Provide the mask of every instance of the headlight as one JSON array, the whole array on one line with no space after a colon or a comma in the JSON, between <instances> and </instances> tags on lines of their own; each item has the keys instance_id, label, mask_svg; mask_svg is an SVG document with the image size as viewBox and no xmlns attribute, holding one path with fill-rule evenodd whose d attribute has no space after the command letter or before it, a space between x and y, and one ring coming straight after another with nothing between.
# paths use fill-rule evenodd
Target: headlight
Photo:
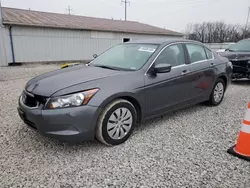
<instances>
[{"instance_id":1,"label":"headlight","mask_svg":"<svg viewBox=\"0 0 250 188\"><path fill-rule=\"evenodd\" d=\"M76 107L84 105L86 105L90 100L99 90L100 89L91 89L93 90L89 90L82 92L69 95L62 96L58 97L51 98L47 103L45 108L48 109L55 109L72 107Z\"/></svg>"}]
</instances>

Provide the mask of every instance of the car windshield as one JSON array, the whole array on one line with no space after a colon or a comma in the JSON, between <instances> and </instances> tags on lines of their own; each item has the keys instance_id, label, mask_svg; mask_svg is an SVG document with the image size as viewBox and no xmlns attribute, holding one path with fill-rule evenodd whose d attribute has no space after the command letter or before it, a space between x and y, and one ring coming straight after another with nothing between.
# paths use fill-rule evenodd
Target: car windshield
<instances>
[{"instance_id":1,"label":"car windshield","mask_svg":"<svg viewBox=\"0 0 250 188\"><path fill-rule=\"evenodd\" d=\"M108 50L92 61L91 66L96 66L106 68L121 70L139 70L147 61L150 57L155 51L157 49L158 45L152 44L120 44Z\"/></svg>"},{"instance_id":2,"label":"car windshield","mask_svg":"<svg viewBox=\"0 0 250 188\"><path fill-rule=\"evenodd\" d=\"M250 40L244 40L242 41L241 41L235 44L231 45L228 49L229 51L238 52L250 52Z\"/></svg>"}]
</instances>

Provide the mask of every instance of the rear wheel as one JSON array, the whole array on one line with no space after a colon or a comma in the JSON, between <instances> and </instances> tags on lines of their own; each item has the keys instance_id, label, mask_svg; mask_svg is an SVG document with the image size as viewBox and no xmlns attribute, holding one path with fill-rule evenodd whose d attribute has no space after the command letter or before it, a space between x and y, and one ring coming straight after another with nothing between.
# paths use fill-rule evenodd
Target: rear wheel
<instances>
[{"instance_id":1,"label":"rear wheel","mask_svg":"<svg viewBox=\"0 0 250 188\"><path fill-rule=\"evenodd\" d=\"M129 101L121 99L117 99L109 104L103 111L100 116L98 120L96 132L96 136L98 140L107 145L118 145L124 142L128 139L132 132L137 118L137 113L135 108Z\"/></svg>"},{"instance_id":2,"label":"rear wheel","mask_svg":"<svg viewBox=\"0 0 250 188\"><path fill-rule=\"evenodd\" d=\"M225 83L223 79L219 78L216 82L212 92L210 96L210 98L208 102L209 105L215 106L219 105L222 101L224 97L225 89Z\"/></svg>"}]
</instances>

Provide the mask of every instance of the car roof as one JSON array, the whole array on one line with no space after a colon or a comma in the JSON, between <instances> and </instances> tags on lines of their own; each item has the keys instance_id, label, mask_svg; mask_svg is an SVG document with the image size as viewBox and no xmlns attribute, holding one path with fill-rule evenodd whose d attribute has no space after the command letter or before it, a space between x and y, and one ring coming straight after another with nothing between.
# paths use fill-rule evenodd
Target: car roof
<instances>
[{"instance_id":1,"label":"car roof","mask_svg":"<svg viewBox=\"0 0 250 188\"><path fill-rule=\"evenodd\" d=\"M128 42L126 42L131 44L135 43L134 44L138 43L143 44L157 44L159 45L166 44L164 45L168 44L180 42L189 42L201 44L203 45L203 44L197 41L188 40L184 39L169 39L155 38L151 38L153 39L149 39L137 40Z\"/></svg>"}]
</instances>

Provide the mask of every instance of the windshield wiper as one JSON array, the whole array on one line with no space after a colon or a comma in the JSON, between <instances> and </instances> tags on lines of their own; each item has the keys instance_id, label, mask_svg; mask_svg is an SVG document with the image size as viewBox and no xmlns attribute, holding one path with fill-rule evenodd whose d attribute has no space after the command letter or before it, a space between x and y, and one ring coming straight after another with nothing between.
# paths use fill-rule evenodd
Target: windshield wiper
<instances>
[{"instance_id":1,"label":"windshield wiper","mask_svg":"<svg viewBox=\"0 0 250 188\"><path fill-rule=\"evenodd\" d=\"M115 67L104 65L95 65L93 66L107 69L116 70L120 71L120 69Z\"/></svg>"}]
</instances>

